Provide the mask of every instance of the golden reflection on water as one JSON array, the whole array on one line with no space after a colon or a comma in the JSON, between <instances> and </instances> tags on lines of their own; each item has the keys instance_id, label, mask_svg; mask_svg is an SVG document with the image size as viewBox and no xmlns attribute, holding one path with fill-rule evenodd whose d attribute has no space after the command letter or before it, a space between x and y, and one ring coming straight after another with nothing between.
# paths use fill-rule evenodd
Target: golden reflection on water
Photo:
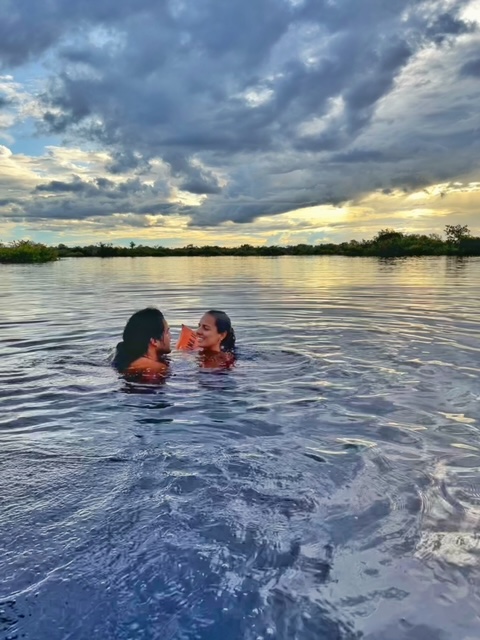
<instances>
[{"instance_id":1,"label":"golden reflection on water","mask_svg":"<svg viewBox=\"0 0 480 640\"><path fill-rule=\"evenodd\" d=\"M90 274L90 285L97 278L113 277L125 284L135 283L139 285L156 284L160 293L163 282L181 282L183 286L224 281L226 286L228 282L242 281L246 284L262 284L269 287L280 283L284 286L319 289L341 287L365 287L385 285L427 287L434 289L448 280L464 276L468 261L456 258L438 257L398 259L354 258L335 256L307 257L282 256L278 257L192 257L81 259L71 259L83 264L82 271ZM44 265L40 268L59 268L63 261L52 265ZM2 277L10 278L4 267ZM16 276L11 273L11 281L15 283ZM71 268L68 275L71 279Z\"/></svg>"}]
</instances>

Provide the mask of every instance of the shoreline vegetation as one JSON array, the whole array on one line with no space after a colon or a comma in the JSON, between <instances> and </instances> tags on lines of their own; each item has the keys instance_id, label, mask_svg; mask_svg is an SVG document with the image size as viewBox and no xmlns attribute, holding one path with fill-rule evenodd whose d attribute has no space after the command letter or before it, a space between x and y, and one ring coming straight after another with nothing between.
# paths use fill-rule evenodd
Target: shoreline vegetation
<instances>
[{"instance_id":1,"label":"shoreline vegetation","mask_svg":"<svg viewBox=\"0 0 480 640\"><path fill-rule=\"evenodd\" d=\"M130 247L120 247L104 242L86 246L68 246L64 244L49 246L27 240L16 241L9 243L0 243L0 263L42 263L54 261L66 257L122 257L215 256L296 256L307 255L311 256L334 255L357 257L365 256L386 258L424 256L480 256L480 237L472 236L467 226L457 225L446 225L445 230L446 240L437 234L409 234L389 229L380 230L373 239L360 241L354 240L337 244L327 243L313 245L303 244L284 246L254 246L246 244L236 247L222 247L215 245L199 246L189 245L179 248L140 245L130 242Z\"/></svg>"},{"instance_id":2,"label":"shoreline vegetation","mask_svg":"<svg viewBox=\"0 0 480 640\"><path fill-rule=\"evenodd\" d=\"M34 242L29 240L20 240L5 244L0 242L0 263L43 263L57 260L59 256L57 248L53 247L49 247L41 243Z\"/></svg>"}]
</instances>

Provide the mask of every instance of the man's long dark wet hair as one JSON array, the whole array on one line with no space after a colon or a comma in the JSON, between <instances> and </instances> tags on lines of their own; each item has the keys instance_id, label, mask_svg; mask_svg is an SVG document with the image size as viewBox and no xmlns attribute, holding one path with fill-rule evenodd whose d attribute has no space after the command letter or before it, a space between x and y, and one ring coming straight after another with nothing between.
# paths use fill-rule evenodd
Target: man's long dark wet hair
<instances>
[{"instance_id":1,"label":"man's long dark wet hair","mask_svg":"<svg viewBox=\"0 0 480 640\"><path fill-rule=\"evenodd\" d=\"M128 368L130 364L147 353L150 339L162 340L165 330L165 319L161 311L153 307L149 307L134 313L128 321L123 332L123 341L118 343L114 359L113 364L120 372Z\"/></svg>"},{"instance_id":2,"label":"man's long dark wet hair","mask_svg":"<svg viewBox=\"0 0 480 640\"><path fill-rule=\"evenodd\" d=\"M225 312L218 310L211 310L206 313L214 318L216 327L219 333L227 332L227 334L220 344L222 351L234 353L235 351L235 345L236 339L234 330L230 318Z\"/></svg>"}]
</instances>

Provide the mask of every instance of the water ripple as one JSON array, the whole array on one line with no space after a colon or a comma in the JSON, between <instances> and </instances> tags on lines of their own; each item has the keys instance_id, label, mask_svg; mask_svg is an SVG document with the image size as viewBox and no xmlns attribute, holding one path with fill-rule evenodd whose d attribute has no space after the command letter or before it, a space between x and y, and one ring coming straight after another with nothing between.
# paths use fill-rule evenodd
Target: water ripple
<instances>
[{"instance_id":1,"label":"water ripple","mask_svg":"<svg viewBox=\"0 0 480 640\"><path fill-rule=\"evenodd\" d=\"M442 258L392 260L328 258L114 259L65 260L42 268L1 266L0 455L0 540L0 639L79 640L90 636L104 639L289 640L405 640L411 638L476 639L480 596L478 575L480 507L479 361L480 261ZM224 308L232 316L240 345L237 366L223 374L201 371L189 354L173 353L171 373L162 386L125 383L107 364L126 320L133 310L153 304L163 308L175 334L182 322L194 326L206 308Z\"/></svg>"}]
</instances>

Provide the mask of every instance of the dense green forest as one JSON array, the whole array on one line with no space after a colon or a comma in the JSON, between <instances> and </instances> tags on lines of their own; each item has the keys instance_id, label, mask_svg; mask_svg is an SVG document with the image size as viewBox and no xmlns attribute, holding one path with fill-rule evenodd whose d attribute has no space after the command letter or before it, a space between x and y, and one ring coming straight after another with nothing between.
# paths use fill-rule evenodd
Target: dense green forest
<instances>
[{"instance_id":1,"label":"dense green forest","mask_svg":"<svg viewBox=\"0 0 480 640\"><path fill-rule=\"evenodd\" d=\"M0 243L0 263L43 263L58 260L59 254L57 247L49 247L43 244L25 240L12 242L7 244Z\"/></svg>"},{"instance_id":2,"label":"dense green forest","mask_svg":"<svg viewBox=\"0 0 480 640\"><path fill-rule=\"evenodd\" d=\"M171 248L156 246L137 245L132 241L129 247L122 247L103 242L86 246L68 246L63 244L53 247L27 241L18 241L8 244L0 244L0 262L45 262L65 257L107 257L180 256L258 256L309 255L375 256L386 258L412 256L445 255L468 256L480 256L480 237L472 236L467 226L457 225L446 225L445 230L445 240L437 234L410 234L388 229L380 230L372 240L352 240L338 244L322 243L314 245L302 244L287 246L254 246L246 244L236 247L222 247L215 245L198 246L190 245L180 248Z\"/></svg>"}]
</instances>

